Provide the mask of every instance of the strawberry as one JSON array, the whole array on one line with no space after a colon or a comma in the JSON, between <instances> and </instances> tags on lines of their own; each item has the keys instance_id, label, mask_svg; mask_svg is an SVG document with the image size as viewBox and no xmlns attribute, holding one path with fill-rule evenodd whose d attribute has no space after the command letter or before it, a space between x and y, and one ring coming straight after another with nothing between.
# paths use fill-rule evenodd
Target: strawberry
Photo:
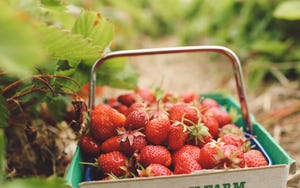
<instances>
[{"instance_id":1,"label":"strawberry","mask_svg":"<svg viewBox=\"0 0 300 188\"><path fill-rule=\"evenodd\" d=\"M103 173L108 174L112 174L118 177L123 176L127 173L128 164L128 160L126 156L122 153L118 151L113 151L108 153L99 155L98 160L98 164L101 169Z\"/></svg>"},{"instance_id":2,"label":"strawberry","mask_svg":"<svg viewBox=\"0 0 300 188\"><path fill-rule=\"evenodd\" d=\"M104 104L100 104L95 107L91 113L91 118L90 125L91 131L94 137L99 140L102 141L106 140L108 138L113 136L117 134L116 128L119 127L123 127L125 123L126 117L122 114L108 105Z\"/></svg>"},{"instance_id":3,"label":"strawberry","mask_svg":"<svg viewBox=\"0 0 300 188\"><path fill-rule=\"evenodd\" d=\"M188 104L184 103L176 103L178 104L174 104L169 111L169 117L171 121L171 122L178 121L182 122L187 125L190 126L197 123L199 118L199 114L197 109L194 107Z\"/></svg>"},{"instance_id":4,"label":"strawberry","mask_svg":"<svg viewBox=\"0 0 300 188\"><path fill-rule=\"evenodd\" d=\"M167 167L163 165L154 163L155 164L151 164L144 169L140 170L138 170L138 175L139 177L143 177L160 176L168 176L173 174L173 172Z\"/></svg>"},{"instance_id":5,"label":"strawberry","mask_svg":"<svg viewBox=\"0 0 300 188\"><path fill-rule=\"evenodd\" d=\"M194 159L193 158L192 156L187 153L182 153L177 160L181 162L179 162L175 163L174 172L174 174L189 174L196 170L201 170L202 168L200 164Z\"/></svg>"},{"instance_id":6,"label":"strawberry","mask_svg":"<svg viewBox=\"0 0 300 188\"><path fill-rule=\"evenodd\" d=\"M230 168L241 168L245 167L245 165L244 154L242 150L236 146L235 145L225 144L220 147L222 153L219 164L217 166L220 168L225 168L223 169Z\"/></svg>"},{"instance_id":7,"label":"strawberry","mask_svg":"<svg viewBox=\"0 0 300 188\"><path fill-rule=\"evenodd\" d=\"M168 119L158 118L157 119L153 119L147 122L146 126L145 127L145 134L148 141L153 144L162 144L168 137L168 136L170 129L170 122Z\"/></svg>"},{"instance_id":8,"label":"strawberry","mask_svg":"<svg viewBox=\"0 0 300 188\"><path fill-rule=\"evenodd\" d=\"M193 145L197 145L197 146L201 147L212 140L213 139L209 132L208 126L207 128L203 123L198 123L194 125L189 127L189 139Z\"/></svg>"},{"instance_id":9,"label":"strawberry","mask_svg":"<svg viewBox=\"0 0 300 188\"><path fill-rule=\"evenodd\" d=\"M218 141L223 142L227 145L234 145L242 150L243 150L244 146L244 144L246 140L239 136L235 134L229 133L230 134L226 134L223 136L219 137Z\"/></svg>"},{"instance_id":10,"label":"strawberry","mask_svg":"<svg viewBox=\"0 0 300 188\"><path fill-rule=\"evenodd\" d=\"M213 115L208 114L204 114L202 117L201 121L208 129L208 131L213 138L216 139L218 137L219 133L219 124L218 122Z\"/></svg>"},{"instance_id":11,"label":"strawberry","mask_svg":"<svg viewBox=\"0 0 300 188\"><path fill-rule=\"evenodd\" d=\"M101 151L101 147L99 143L90 135L84 135L80 138L79 143L79 145L81 149L83 152L84 153L89 156L97 156Z\"/></svg>"},{"instance_id":12,"label":"strawberry","mask_svg":"<svg viewBox=\"0 0 300 188\"><path fill-rule=\"evenodd\" d=\"M268 164L268 162L264 156L261 151L253 149L251 150L250 150L244 153L244 157L246 165L246 167L256 167L267 166Z\"/></svg>"},{"instance_id":13,"label":"strawberry","mask_svg":"<svg viewBox=\"0 0 300 188\"><path fill-rule=\"evenodd\" d=\"M181 97L184 103L190 103L199 101L199 95L197 93L191 92L186 92L182 94Z\"/></svg>"},{"instance_id":14,"label":"strawberry","mask_svg":"<svg viewBox=\"0 0 300 188\"><path fill-rule=\"evenodd\" d=\"M234 124L227 124L225 125L220 129L219 133L219 137L221 137L227 134L234 134L242 138L244 138L245 137L242 129L236 125Z\"/></svg>"},{"instance_id":15,"label":"strawberry","mask_svg":"<svg viewBox=\"0 0 300 188\"><path fill-rule=\"evenodd\" d=\"M200 162L200 153L201 149L199 147L191 145L184 145L184 146L174 152L172 156L172 160L173 164L176 164L178 161L180 164L181 160L180 162L181 155L186 154L191 155L191 158L197 161L198 162Z\"/></svg>"},{"instance_id":16,"label":"strawberry","mask_svg":"<svg viewBox=\"0 0 300 188\"><path fill-rule=\"evenodd\" d=\"M171 165L172 159L170 151L165 147L160 145L148 145L144 147L143 147L138 156L137 155L137 159L143 166L147 166L151 164L156 163L161 164L167 167Z\"/></svg>"},{"instance_id":17,"label":"strawberry","mask_svg":"<svg viewBox=\"0 0 300 188\"><path fill-rule=\"evenodd\" d=\"M133 131L129 130L131 131L126 131L122 133L121 134L120 151L127 155L127 156L131 156L134 152L137 152L147 145L147 141L146 140L145 135L140 132L136 130Z\"/></svg>"},{"instance_id":18,"label":"strawberry","mask_svg":"<svg viewBox=\"0 0 300 188\"><path fill-rule=\"evenodd\" d=\"M126 106L129 107L134 103L135 103L136 99L136 97L134 93L126 93L128 94L123 94L118 96L117 99L117 101Z\"/></svg>"},{"instance_id":19,"label":"strawberry","mask_svg":"<svg viewBox=\"0 0 300 188\"><path fill-rule=\"evenodd\" d=\"M148 88L139 88L135 90L135 92L137 96L137 98L139 98L141 102L145 102L149 104L153 103L154 101L155 103L156 98L153 92Z\"/></svg>"},{"instance_id":20,"label":"strawberry","mask_svg":"<svg viewBox=\"0 0 300 188\"><path fill-rule=\"evenodd\" d=\"M133 129L137 129L141 128L145 126L149 119L147 112L144 109L140 108L136 110L133 110L127 114L126 118L125 127L126 129L130 129L129 128L133 130Z\"/></svg>"},{"instance_id":21,"label":"strawberry","mask_svg":"<svg viewBox=\"0 0 300 188\"><path fill-rule=\"evenodd\" d=\"M204 114L213 114L215 118L216 118L218 122L220 127L222 127L227 124L232 123L232 120L229 114L229 113L226 112L223 108L219 107L212 107L208 109L207 109Z\"/></svg>"},{"instance_id":22,"label":"strawberry","mask_svg":"<svg viewBox=\"0 0 300 188\"><path fill-rule=\"evenodd\" d=\"M206 98L202 100L201 105L201 112L204 112L210 108L215 107L219 107L219 105L216 100L215 100L211 98Z\"/></svg>"},{"instance_id":23,"label":"strawberry","mask_svg":"<svg viewBox=\"0 0 300 188\"><path fill-rule=\"evenodd\" d=\"M121 137L120 135L115 135L117 136L113 136L104 141L101 145L101 148L104 153L108 153L112 151L120 151L120 147Z\"/></svg>"},{"instance_id":24,"label":"strawberry","mask_svg":"<svg viewBox=\"0 0 300 188\"><path fill-rule=\"evenodd\" d=\"M205 169L210 169L215 168L218 163L219 165L220 159L221 158L217 156L219 155L221 150L220 149L220 143L213 141L206 144L201 148L200 155L200 165Z\"/></svg>"},{"instance_id":25,"label":"strawberry","mask_svg":"<svg viewBox=\"0 0 300 188\"><path fill-rule=\"evenodd\" d=\"M125 117L128 113L128 107L125 105L119 104L121 105L116 106L115 109L119 112L125 115Z\"/></svg>"},{"instance_id":26,"label":"strawberry","mask_svg":"<svg viewBox=\"0 0 300 188\"><path fill-rule=\"evenodd\" d=\"M168 145L170 149L175 150L181 148L186 142L189 134L187 129L184 124L181 123L177 121L178 122L174 122L176 123L171 124L169 133L167 141L168 141Z\"/></svg>"}]
</instances>

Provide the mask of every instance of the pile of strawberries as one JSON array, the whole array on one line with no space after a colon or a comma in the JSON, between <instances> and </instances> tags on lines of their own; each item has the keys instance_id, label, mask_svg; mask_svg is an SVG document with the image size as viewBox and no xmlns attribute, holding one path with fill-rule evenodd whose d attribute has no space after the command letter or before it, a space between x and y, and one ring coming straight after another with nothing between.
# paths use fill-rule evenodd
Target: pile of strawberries
<instances>
[{"instance_id":1,"label":"pile of strawberries","mask_svg":"<svg viewBox=\"0 0 300 188\"><path fill-rule=\"evenodd\" d=\"M93 110L90 115L90 124L88 133L84 135L80 138L79 144L85 157L94 158L96 159L97 172L96 179L125 178L137 177L160 176L179 174L188 174L194 171L204 169L215 169L236 168L255 167L269 165L263 154L258 150L252 149L249 138L246 138L242 130L233 123L230 114L214 100L210 98L200 98L196 93L186 93L179 96L169 92L157 92L160 94L155 94L149 89L143 88L109 99L104 103L98 104Z\"/></svg>"}]
</instances>

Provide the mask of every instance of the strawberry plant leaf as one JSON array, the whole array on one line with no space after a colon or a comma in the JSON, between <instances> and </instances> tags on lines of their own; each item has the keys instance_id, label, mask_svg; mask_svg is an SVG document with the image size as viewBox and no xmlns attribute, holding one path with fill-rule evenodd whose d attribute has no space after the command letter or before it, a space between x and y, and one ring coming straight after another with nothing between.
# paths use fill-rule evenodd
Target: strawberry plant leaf
<instances>
[{"instance_id":1,"label":"strawberry plant leaf","mask_svg":"<svg viewBox=\"0 0 300 188\"><path fill-rule=\"evenodd\" d=\"M43 63L46 59L47 52L43 47L41 42L39 40L38 33L34 30L30 24L31 21L28 18L26 21L26 15L18 10L12 8L1 0L0 5L0 10L1 14L0 19L0 23L1 27L0 32L0 66L2 70L19 78L23 78L28 76L32 74L33 65L37 65Z\"/></svg>"},{"instance_id":2,"label":"strawberry plant leaf","mask_svg":"<svg viewBox=\"0 0 300 188\"><path fill-rule=\"evenodd\" d=\"M104 50L109 44L113 38L114 36L114 28L112 24L99 13L90 11L82 11L78 18L77 19L74 25L72 32L76 34L80 34L84 36L85 38L89 38L91 43L95 46L99 46L99 49Z\"/></svg>"},{"instance_id":3,"label":"strawberry plant leaf","mask_svg":"<svg viewBox=\"0 0 300 188\"><path fill-rule=\"evenodd\" d=\"M300 11L299 13L300 6L300 2L298 1L285 1L281 3L275 8L274 15L276 18L290 20L300 20Z\"/></svg>"},{"instance_id":4,"label":"strawberry plant leaf","mask_svg":"<svg viewBox=\"0 0 300 188\"><path fill-rule=\"evenodd\" d=\"M77 60L86 60L93 59L91 60L97 59L100 55L99 48L95 46L94 46L90 43L89 39L85 39L82 35L72 34L71 32L62 30L56 27L50 26L40 26L39 30L42 36L42 41L45 47L49 52L51 56L55 59L62 60L66 60L70 59Z\"/></svg>"}]
</instances>

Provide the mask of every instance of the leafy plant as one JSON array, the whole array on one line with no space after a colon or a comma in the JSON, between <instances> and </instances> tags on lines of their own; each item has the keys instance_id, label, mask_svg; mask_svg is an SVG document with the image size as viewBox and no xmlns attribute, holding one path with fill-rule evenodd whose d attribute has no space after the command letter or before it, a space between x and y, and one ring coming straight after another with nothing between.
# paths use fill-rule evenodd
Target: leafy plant
<instances>
[{"instance_id":1,"label":"leafy plant","mask_svg":"<svg viewBox=\"0 0 300 188\"><path fill-rule=\"evenodd\" d=\"M114 27L112 23L98 12L88 11L83 9L76 12L77 8L59 0L23 1L8 0L0 2L0 23L4 26L0 33L0 65L1 69L0 80L1 93L0 98L0 142L0 185L6 187L36 187L42 184L48 187L66 187L63 178L59 178L61 172L56 172L55 168L57 161L63 155L56 142L60 137L53 130L60 131L64 123L71 123L74 113L70 108L73 97L78 97L78 93L89 80L89 72L94 62L110 50L110 45L114 37ZM127 63L127 59L118 59L113 62L104 63L97 73L99 77L97 84L120 88L131 89L136 87L137 75L132 67ZM16 154L20 155L23 151L13 147L15 142L19 142L18 147L30 147L32 156L37 164L25 165L28 171L23 174L5 174L6 170L22 168L22 164L15 166L5 159L5 156ZM49 172L55 176L46 179L40 177L36 178L14 179L7 183L7 178L27 176L49 176ZM33 168L43 168L47 171L44 175L40 169L35 172ZM21 158L26 161L26 155ZM21 136L25 133L26 137ZM18 134L21 130L22 134Z\"/></svg>"}]
</instances>

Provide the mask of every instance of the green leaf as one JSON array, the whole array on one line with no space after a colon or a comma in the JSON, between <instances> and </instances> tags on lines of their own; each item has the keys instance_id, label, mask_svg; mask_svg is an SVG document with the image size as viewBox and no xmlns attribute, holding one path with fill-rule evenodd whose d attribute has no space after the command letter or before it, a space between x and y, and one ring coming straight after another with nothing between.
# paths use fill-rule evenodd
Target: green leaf
<instances>
[{"instance_id":1,"label":"green leaf","mask_svg":"<svg viewBox=\"0 0 300 188\"><path fill-rule=\"evenodd\" d=\"M60 177L53 176L49 178L41 178L37 177L31 178L15 179L10 182L6 183L7 184L2 185L2 188L17 188L15 187L22 188L40 188L41 186L44 188L68 188L68 187L64 178Z\"/></svg>"},{"instance_id":2,"label":"green leaf","mask_svg":"<svg viewBox=\"0 0 300 188\"><path fill-rule=\"evenodd\" d=\"M7 127L8 111L6 107L6 99L2 96L4 95L0 95L0 128L2 128Z\"/></svg>"},{"instance_id":3,"label":"green leaf","mask_svg":"<svg viewBox=\"0 0 300 188\"><path fill-rule=\"evenodd\" d=\"M115 58L107 61L100 66L99 69L97 76L97 84L100 85L108 85L112 87L118 88L129 89L133 89L137 87L138 75L136 71L132 66L131 64L127 63L126 62L126 58Z\"/></svg>"},{"instance_id":4,"label":"green leaf","mask_svg":"<svg viewBox=\"0 0 300 188\"><path fill-rule=\"evenodd\" d=\"M58 122L59 122L64 118L67 113L67 106L66 99L61 96L56 96L58 97L54 97L48 98L47 105L48 108L50 113L54 119Z\"/></svg>"},{"instance_id":5,"label":"green leaf","mask_svg":"<svg viewBox=\"0 0 300 188\"><path fill-rule=\"evenodd\" d=\"M279 19L294 20L300 20L300 1L292 0L294 1L285 1L279 4L276 8L274 12L274 17Z\"/></svg>"},{"instance_id":6,"label":"green leaf","mask_svg":"<svg viewBox=\"0 0 300 188\"><path fill-rule=\"evenodd\" d=\"M89 38L91 43L96 46L97 46L102 50L104 50L109 44L113 38L114 36L114 28L112 24L105 18L99 13L90 11L82 11L78 18L77 19L74 25L72 32L76 34L80 34L84 36L85 38Z\"/></svg>"},{"instance_id":7,"label":"green leaf","mask_svg":"<svg viewBox=\"0 0 300 188\"><path fill-rule=\"evenodd\" d=\"M41 0L41 4L47 6L59 6L63 5L63 2L60 0Z\"/></svg>"},{"instance_id":8,"label":"green leaf","mask_svg":"<svg viewBox=\"0 0 300 188\"><path fill-rule=\"evenodd\" d=\"M5 71L20 78L23 78L32 75L33 66L39 64L43 63L46 59L47 53L43 47L35 28L32 27L30 19L26 19L26 15L19 10L11 8L4 1L0 1L0 10L1 14L0 19L0 23L1 27L0 32L0 64L1 70Z\"/></svg>"},{"instance_id":9,"label":"green leaf","mask_svg":"<svg viewBox=\"0 0 300 188\"><path fill-rule=\"evenodd\" d=\"M52 57L56 59L63 60L80 60L97 59L101 54L98 47L91 44L90 40L83 38L83 36L82 35L74 34L68 31L62 30L56 27L50 26L40 26L39 30L42 36L42 41L44 45L49 52Z\"/></svg>"}]
</instances>

